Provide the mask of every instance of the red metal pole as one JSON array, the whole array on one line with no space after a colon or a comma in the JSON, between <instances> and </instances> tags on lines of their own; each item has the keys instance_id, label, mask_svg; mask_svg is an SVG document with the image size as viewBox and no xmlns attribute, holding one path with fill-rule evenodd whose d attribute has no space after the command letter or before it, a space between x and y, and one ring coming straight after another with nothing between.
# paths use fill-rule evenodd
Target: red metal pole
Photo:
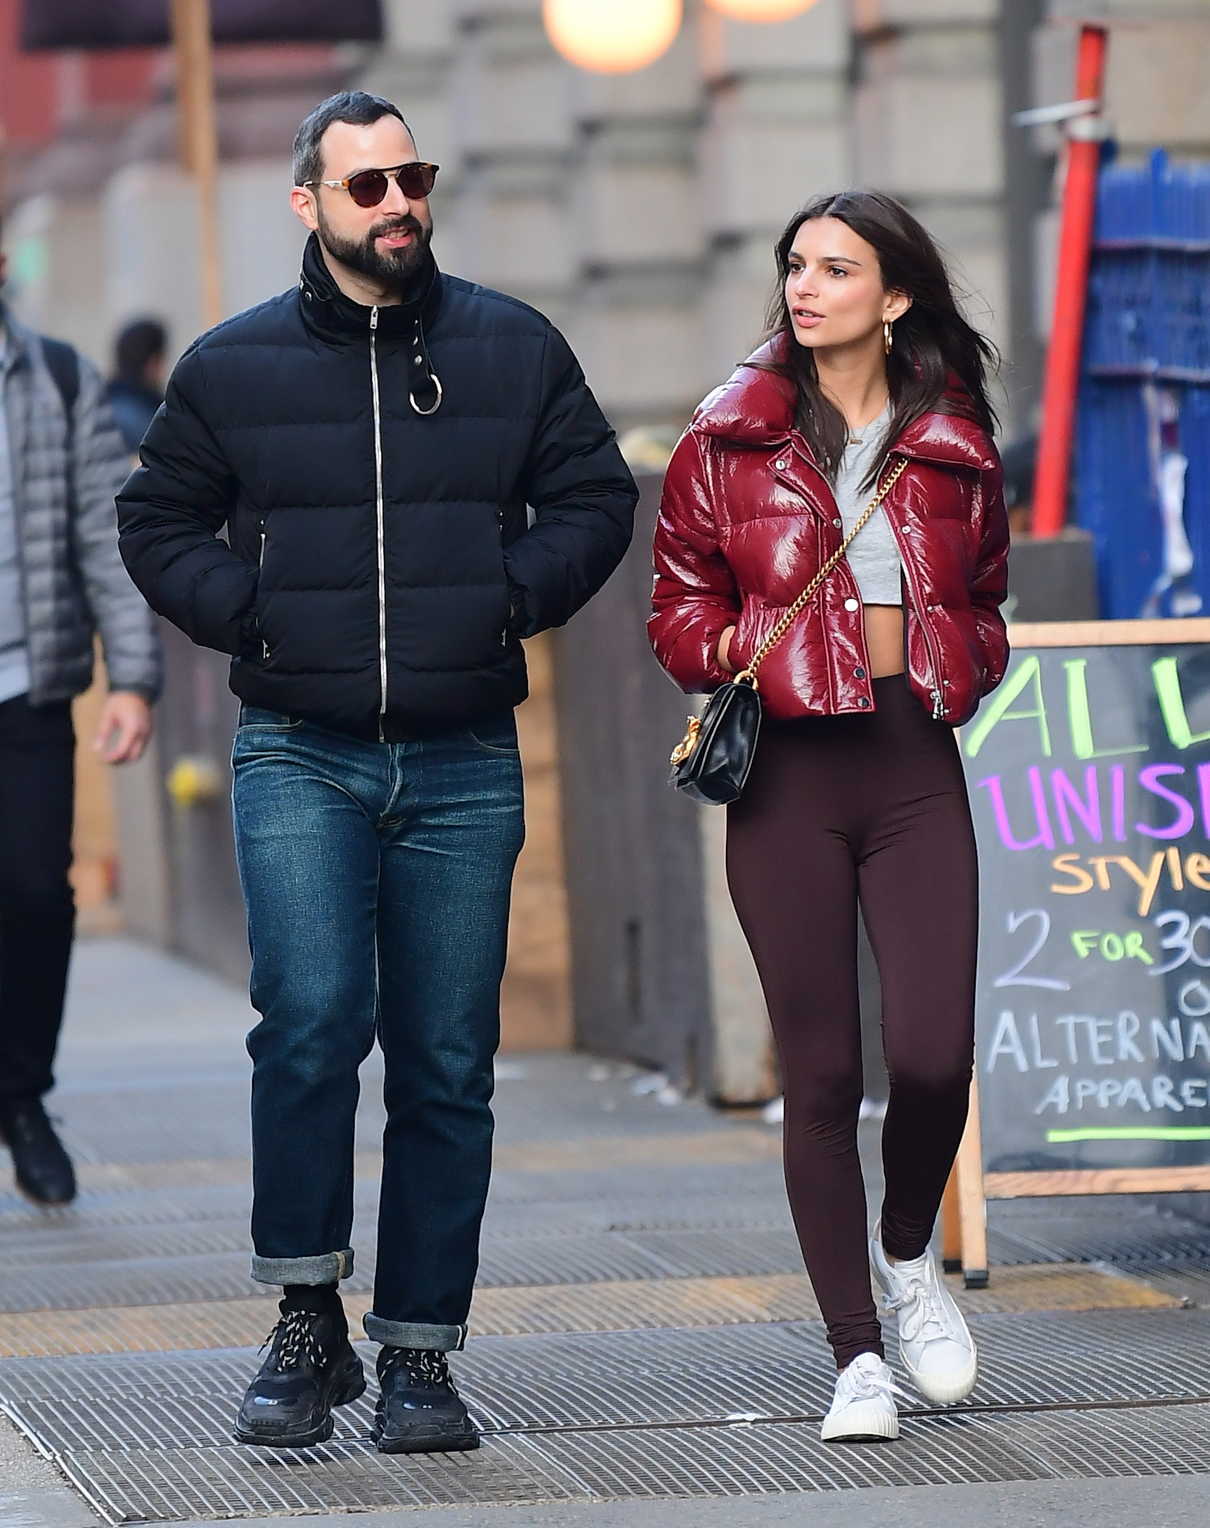
<instances>
[{"instance_id":1,"label":"red metal pole","mask_svg":"<svg viewBox=\"0 0 1210 1528\"><path fill-rule=\"evenodd\" d=\"M1065 524L1079 377L1079 372L1100 156L1099 136L1076 136L1091 118L1076 118L1071 125L1067 157L1053 322L1046 367L1038 456L1035 475L1032 530L1038 536L1056 536ZM1098 25L1081 26L1077 70L1076 99L1102 100L1108 31Z\"/></svg>"}]
</instances>

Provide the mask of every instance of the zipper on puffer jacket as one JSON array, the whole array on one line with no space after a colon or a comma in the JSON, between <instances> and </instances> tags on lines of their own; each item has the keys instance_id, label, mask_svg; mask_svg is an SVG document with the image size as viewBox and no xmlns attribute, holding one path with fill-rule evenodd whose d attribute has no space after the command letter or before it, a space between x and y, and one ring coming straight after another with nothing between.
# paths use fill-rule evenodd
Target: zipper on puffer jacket
<instances>
[{"instance_id":1,"label":"zipper on puffer jacket","mask_svg":"<svg viewBox=\"0 0 1210 1528\"><path fill-rule=\"evenodd\" d=\"M498 508L497 513L498 536L500 543L501 553L503 557L504 519L503 510ZM501 646L507 649L509 634L509 623L507 622L501 633ZM511 595L510 597L510 616L511 614ZM507 572L506 574L506 587L507 585Z\"/></svg>"},{"instance_id":2,"label":"zipper on puffer jacket","mask_svg":"<svg viewBox=\"0 0 1210 1528\"><path fill-rule=\"evenodd\" d=\"M932 671L932 688L930 693L933 702L932 717L935 721L943 719L944 713L943 679L939 652L933 644L931 631L925 616L925 605L916 584L909 557L906 552L903 536L891 515L884 505L883 512L896 540L899 550L904 579L911 597L911 603L921 628ZM910 651L907 655L909 676L910 674ZM905 620L905 647L907 644L907 633Z\"/></svg>"},{"instance_id":3,"label":"zipper on puffer jacket","mask_svg":"<svg viewBox=\"0 0 1210 1528\"><path fill-rule=\"evenodd\" d=\"M263 518L260 522L260 542L258 560L258 585L263 572L267 538L267 531L266 522ZM267 660L270 655L269 646L262 633L261 637L262 647L262 661Z\"/></svg>"},{"instance_id":4,"label":"zipper on puffer jacket","mask_svg":"<svg viewBox=\"0 0 1210 1528\"><path fill-rule=\"evenodd\" d=\"M379 669L380 695L378 741L385 741L384 721L387 707L386 589L385 584L385 522L380 394L376 344L379 310L377 306L371 309L370 324L370 357L374 428L376 507L377 588L379 631Z\"/></svg>"}]
</instances>

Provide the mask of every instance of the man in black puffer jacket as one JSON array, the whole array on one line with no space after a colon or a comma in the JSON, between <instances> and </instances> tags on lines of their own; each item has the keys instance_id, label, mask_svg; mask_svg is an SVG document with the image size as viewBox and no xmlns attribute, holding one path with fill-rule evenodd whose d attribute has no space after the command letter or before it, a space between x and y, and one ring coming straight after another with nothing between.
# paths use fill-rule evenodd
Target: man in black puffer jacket
<instances>
[{"instance_id":1,"label":"man in black puffer jacket","mask_svg":"<svg viewBox=\"0 0 1210 1528\"><path fill-rule=\"evenodd\" d=\"M119 504L122 557L148 602L199 643L232 654L231 686L243 703L233 756L236 847L249 917L253 1002L262 1019L253 1032L254 1278L285 1287L272 1349L246 1395L236 1428L241 1441L296 1448L331 1436L331 1410L365 1388L336 1289L349 1272L357 1069L378 1034L385 1054L387 1112L376 1284L366 1332L382 1344L376 1439L386 1453L474 1447L479 1439L449 1379L445 1352L463 1346L490 1166L492 1076L511 878L523 835L521 779L513 709L527 694L521 639L565 622L603 585L628 547L636 489L566 341L540 314L511 298L439 273L430 251L433 166L422 163L398 109L357 91L329 99L306 119L295 142L294 209L311 231L298 287L206 333L179 362Z\"/></svg>"}]
</instances>

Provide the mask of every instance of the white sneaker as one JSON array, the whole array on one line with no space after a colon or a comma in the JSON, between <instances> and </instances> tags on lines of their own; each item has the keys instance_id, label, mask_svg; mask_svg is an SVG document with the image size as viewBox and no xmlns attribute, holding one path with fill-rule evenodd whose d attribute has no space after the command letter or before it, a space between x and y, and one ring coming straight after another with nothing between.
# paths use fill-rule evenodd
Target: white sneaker
<instances>
[{"instance_id":1,"label":"white sneaker","mask_svg":"<svg viewBox=\"0 0 1210 1528\"><path fill-rule=\"evenodd\" d=\"M953 1298L941 1280L930 1252L917 1259L892 1263L883 1249L879 1224L871 1241L871 1258L874 1273L885 1294L885 1310L897 1313L901 1361L924 1398L938 1405L953 1405L969 1395L977 1378L977 1351L966 1323Z\"/></svg>"},{"instance_id":2,"label":"white sneaker","mask_svg":"<svg viewBox=\"0 0 1210 1528\"><path fill-rule=\"evenodd\" d=\"M838 1376L833 1402L821 1426L822 1441L860 1441L893 1440L899 1438L899 1422L895 1396L900 1391L888 1366L875 1353L863 1353L849 1363Z\"/></svg>"}]
</instances>

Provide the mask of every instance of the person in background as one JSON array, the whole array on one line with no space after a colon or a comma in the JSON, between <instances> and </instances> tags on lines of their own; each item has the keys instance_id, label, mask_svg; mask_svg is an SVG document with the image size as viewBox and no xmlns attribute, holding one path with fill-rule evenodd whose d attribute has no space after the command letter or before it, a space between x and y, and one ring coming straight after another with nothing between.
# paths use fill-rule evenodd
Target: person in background
<instances>
[{"instance_id":1,"label":"person in background","mask_svg":"<svg viewBox=\"0 0 1210 1528\"><path fill-rule=\"evenodd\" d=\"M46 1113L42 1098L51 1088L74 930L74 898L69 882L74 800L74 736L70 701L92 683L95 633L100 633L110 687L93 747L108 764L138 760L151 734L151 708L160 688L160 657L151 613L124 570L119 556L114 496L129 467L96 371L69 345L44 338L18 323L0 300L0 1141L9 1147L18 1186L32 1201L47 1205L67 1204L77 1192L72 1164Z\"/></svg>"},{"instance_id":2,"label":"person in background","mask_svg":"<svg viewBox=\"0 0 1210 1528\"><path fill-rule=\"evenodd\" d=\"M1002 451L1005 501L1011 534L1016 535L1029 535L1032 529L1033 491L1039 441L1037 434L1032 432L1007 444Z\"/></svg>"},{"instance_id":3,"label":"person in background","mask_svg":"<svg viewBox=\"0 0 1210 1528\"><path fill-rule=\"evenodd\" d=\"M114 374L106 386L105 395L128 453L135 453L155 413L163 401L167 339L165 327L157 319L144 317L128 322L119 332L114 346Z\"/></svg>"}]
</instances>

